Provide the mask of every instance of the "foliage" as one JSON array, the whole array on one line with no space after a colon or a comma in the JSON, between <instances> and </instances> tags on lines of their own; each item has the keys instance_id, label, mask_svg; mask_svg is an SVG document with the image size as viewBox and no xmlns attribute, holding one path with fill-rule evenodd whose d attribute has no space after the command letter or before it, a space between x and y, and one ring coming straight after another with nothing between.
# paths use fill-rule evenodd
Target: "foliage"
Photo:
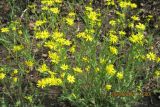
<instances>
[{"instance_id":1,"label":"foliage","mask_svg":"<svg viewBox=\"0 0 160 107\"><path fill-rule=\"evenodd\" d=\"M160 70L159 66L160 62L160 58L159 54L154 48L154 37L153 32L150 32L149 22L154 17L150 14L140 18L141 9L138 5L130 0L105 0L102 8L96 7L93 0L86 2L82 0L42 0L30 3L20 16L20 18L17 18L18 16L13 17L15 13L14 0L12 2L8 1L8 2L12 8L11 17L11 21L1 27L0 40L1 47L6 51L1 54L0 73L0 88L1 105L6 106L12 105L19 106L47 106L47 104L51 106L57 106L56 102L60 103L66 101L70 103L70 106L83 107L99 107L130 106L144 96L137 93L144 93L143 87L149 80L150 78L154 78L158 79L160 75ZM116 97L112 95L115 92L133 92L133 95L122 97Z\"/></svg>"}]
</instances>

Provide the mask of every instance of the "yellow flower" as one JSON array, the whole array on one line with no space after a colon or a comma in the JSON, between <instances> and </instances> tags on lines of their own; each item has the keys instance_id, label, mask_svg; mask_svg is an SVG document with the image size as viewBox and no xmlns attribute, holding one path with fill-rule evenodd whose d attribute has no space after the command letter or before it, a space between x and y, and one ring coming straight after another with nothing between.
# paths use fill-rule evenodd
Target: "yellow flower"
<instances>
[{"instance_id":1,"label":"yellow flower","mask_svg":"<svg viewBox=\"0 0 160 107\"><path fill-rule=\"evenodd\" d=\"M118 49L117 51L116 47L112 46L109 47L111 53L117 55L118 53Z\"/></svg>"},{"instance_id":2,"label":"yellow flower","mask_svg":"<svg viewBox=\"0 0 160 107\"><path fill-rule=\"evenodd\" d=\"M49 51L49 58L50 58L52 63L58 64L60 60L59 56L56 52L52 53L53 52Z\"/></svg>"},{"instance_id":3,"label":"yellow flower","mask_svg":"<svg viewBox=\"0 0 160 107\"><path fill-rule=\"evenodd\" d=\"M80 73L82 73L82 69L78 67L76 67L72 69L75 70L73 71Z\"/></svg>"},{"instance_id":4,"label":"yellow flower","mask_svg":"<svg viewBox=\"0 0 160 107\"><path fill-rule=\"evenodd\" d=\"M88 57L84 57L81 59L85 62L89 62L89 61Z\"/></svg>"},{"instance_id":5,"label":"yellow flower","mask_svg":"<svg viewBox=\"0 0 160 107\"><path fill-rule=\"evenodd\" d=\"M149 21L154 17L152 15L148 15L147 18L148 22Z\"/></svg>"},{"instance_id":6,"label":"yellow flower","mask_svg":"<svg viewBox=\"0 0 160 107\"><path fill-rule=\"evenodd\" d=\"M59 9L57 8L50 8L49 10L55 14L58 14L59 13Z\"/></svg>"},{"instance_id":7,"label":"yellow flower","mask_svg":"<svg viewBox=\"0 0 160 107\"><path fill-rule=\"evenodd\" d=\"M17 77L14 77L13 80L15 83L19 80L18 79Z\"/></svg>"},{"instance_id":8,"label":"yellow flower","mask_svg":"<svg viewBox=\"0 0 160 107\"><path fill-rule=\"evenodd\" d=\"M47 86L58 86L62 84L62 80L60 78L52 77L50 78L44 78L40 80L38 80L37 85L39 87L43 88Z\"/></svg>"},{"instance_id":9,"label":"yellow flower","mask_svg":"<svg viewBox=\"0 0 160 107\"><path fill-rule=\"evenodd\" d=\"M106 85L105 87L106 91L107 91L111 90L112 86L113 85Z\"/></svg>"},{"instance_id":10,"label":"yellow flower","mask_svg":"<svg viewBox=\"0 0 160 107\"><path fill-rule=\"evenodd\" d=\"M134 23L129 23L128 25L130 28L134 28Z\"/></svg>"},{"instance_id":11,"label":"yellow flower","mask_svg":"<svg viewBox=\"0 0 160 107\"><path fill-rule=\"evenodd\" d=\"M135 26L138 30L145 30L145 25L141 23L137 23L139 24Z\"/></svg>"},{"instance_id":12,"label":"yellow flower","mask_svg":"<svg viewBox=\"0 0 160 107\"><path fill-rule=\"evenodd\" d=\"M114 0L106 0L106 5L115 5Z\"/></svg>"},{"instance_id":13,"label":"yellow flower","mask_svg":"<svg viewBox=\"0 0 160 107\"><path fill-rule=\"evenodd\" d=\"M97 20L97 13L93 11L91 11L90 13L89 11L88 17L90 20L95 21Z\"/></svg>"},{"instance_id":14,"label":"yellow flower","mask_svg":"<svg viewBox=\"0 0 160 107\"><path fill-rule=\"evenodd\" d=\"M88 72L90 71L90 66L89 65L84 69Z\"/></svg>"},{"instance_id":15,"label":"yellow flower","mask_svg":"<svg viewBox=\"0 0 160 107\"><path fill-rule=\"evenodd\" d=\"M19 72L17 71L19 70L15 69L14 68L13 75L15 75Z\"/></svg>"},{"instance_id":16,"label":"yellow flower","mask_svg":"<svg viewBox=\"0 0 160 107\"><path fill-rule=\"evenodd\" d=\"M63 78L65 77L66 73L67 72L64 72L60 74L60 77Z\"/></svg>"},{"instance_id":17,"label":"yellow flower","mask_svg":"<svg viewBox=\"0 0 160 107\"><path fill-rule=\"evenodd\" d=\"M44 30L45 31L38 32L37 31L35 35L36 39L47 39L50 35L48 31Z\"/></svg>"},{"instance_id":18,"label":"yellow flower","mask_svg":"<svg viewBox=\"0 0 160 107\"><path fill-rule=\"evenodd\" d=\"M88 34L84 37L86 41L92 41L93 39L94 38L90 35Z\"/></svg>"},{"instance_id":19,"label":"yellow flower","mask_svg":"<svg viewBox=\"0 0 160 107\"><path fill-rule=\"evenodd\" d=\"M53 31L52 38L54 39L61 38L65 35L63 33L56 31L54 33Z\"/></svg>"},{"instance_id":20,"label":"yellow flower","mask_svg":"<svg viewBox=\"0 0 160 107\"><path fill-rule=\"evenodd\" d=\"M74 12L70 12L68 15L68 16L73 17L76 15Z\"/></svg>"},{"instance_id":21,"label":"yellow flower","mask_svg":"<svg viewBox=\"0 0 160 107\"><path fill-rule=\"evenodd\" d=\"M23 45L16 45L14 46L13 47L13 52L17 52L22 50L24 48Z\"/></svg>"},{"instance_id":22,"label":"yellow flower","mask_svg":"<svg viewBox=\"0 0 160 107\"><path fill-rule=\"evenodd\" d=\"M128 7L128 3L123 1L122 0L119 4L121 8L127 8Z\"/></svg>"},{"instance_id":23,"label":"yellow flower","mask_svg":"<svg viewBox=\"0 0 160 107\"><path fill-rule=\"evenodd\" d=\"M2 29L1 27L1 32L5 32L3 33L9 32L9 28L5 27L3 27Z\"/></svg>"},{"instance_id":24,"label":"yellow flower","mask_svg":"<svg viewBox=\"0 0 160 107\"><path fill-rule=\"evenodd\" d=\"M150 52L146 55L147 59L149 59L151 61L155 61L156 59L156 54L152 53L154 52Z\"/></svg>"},{"instance_id":25,"label":"yellow flower","mask_svg":"<svg viewBox=\"0 0 160 107\"><path fill-rule=\"evenodd\" d=\"M131 3L130 6L132 9L137 8L137 5L135 3Z\"/></svg>"},{"instance_id":26,"label":"yellow flower","mask_svg":"<svg viewBox=\"0 0 160 107\"><path fill-rule=\"evenodd\" d=\"M110 20L109 23L110 25L115 26L116 25L116 21L114 20Z\"/></svg>"},{"instance_id":27,"label":"yellow flower","mask_svg":"<svg viewBox=\"0 0 160 107\"><path fill-rule=\"evenodd\" d=\"M15 26L11 28L13 29L11 30L16 31L16 27Z\"/></svg>"},{"instance_id":28,"label":"yellow flower","mask_svg":"<svg viewBox=\"0 0 160 107\"><path fill-rule=\"evenodd\" d=\"M55 3L62 3L62 0L54 0Z\"/></svg>"},{"instance_id":29,"label":"yellow flower","mask_svg":"<svg viewBox=\"0 0 160 107\"><path fill-rule=\"evenodd\" d=\"M4 68L1 68L0 66L0 72L4 72Z\"/></svg>"},{"instance_id":30,"label":"yellow flower","mask_svg":"<svg viewBox=\"0 0 160 107\"><path fill-rule=\"evenodd\" d=\"M29 60L24 62L26 63L25 64L29 67L33 67L33 63L34 65L33 61Z\"/></svg>"},{"instance_id":31,"label":"yellow flower","mask_svg":"<svg viewBox=\"0 0 160 107\"><path fill-rule=\"evenodd\" d=\"M104 58L100 58L100 64L104 64L106 61Z\"/></svg>"},{"instance_id":32,"label":"yellow flower","mask_svg":"<svg viewBox=\"0 0 160 107\"><path fill-rule=\"evenodd\" d=\"M2 73L0 73L0 80L4 79L5 78L6 74Z\"/></svg>"},{"instance_id":33,"label":"yellow flower","mask_svg":"<svg viewBox=\"0 0 160 107\"><path fill-rule=\"evenodd\" d=\"M45 80L43 78L42 80L38 80L37 85L37 86L43 88L47 86L45 85L47 85Z\"/></svg>"},{"instance_id":34,"label":"yellow flower","mask_svg":"<svg viewBox=\"0 0 160 107\"><path fill-rule=\"evenodd\" d=\"M61 67L62 70L68 70L69 68L69 66L65 64L62 64Z\"/></svg>"},{"instance_id":35,"label":"yellow flower","mask_svg":"<svg viewBox=\"0 0 160 107\"><path fill-rule=\"evenodd\" d=\"M114 70L114 65L112 64L110 64L106 66L106 70L109 75L113 76L116 72L115 68Z\"/></svg>"},{"instance_id":36,"label":"yellow flower","mask_svg":"<svg viewBox=\"0 0 160 107\"><path fill-rule=\"evenodd\" d=\"M88 6L87 6L84 8L88 11L93 11L93 8Z\"/></svg>"},{"instance_id":37,"label":"yellow flower","mask_svg":"<svg viewBox=\"0 0 160 107\"><path fill-rule=\"evenodd\" d=\"M40 26L45 23L47 22L44 20L38 20L35 22L35 26Z\"/></svg>"},{"instance_id":38,"label":"yellow flower","mask_svg":"<svg viewBox=\"0 0 160 107\"><path fill-rule=\"evenodd\" d=\"M49 70L48 66L46 64L42 64L37 70L41 72L41 73L45 72Z\"/></svg>"},{"instance_id":39,"label":"yellow flower","mask_svg":"<svg viewBox=\"0 0 160 107\"><path fill-rule=\"evenodd\" d=\"M160 61L160 57L158 57L156 61L158 64Z\"/></svg>"},{"instance_id":40,"label":"yellow flower","mask_svg":"<svg viewBox=\"0 0 160 107\"><path fill-rule=\"evenodd\" d=\"M140 20L138 16L132 16L131 18L135 21L139 21Z\"/></svg>"},{"instance_id":41,"label":"yellow flower","mask_svg":"<svg viewBox=\"0 0 160 107\"><path fill-rule=\"evenodd\" d=\"M48 10L50 9L46 6L44 6L40 9L44 10Z\"/></svg>"},{"instance_id":42,"label":"yellow flower","mask_svg":"<svg viewBox=\"0 0 160 107\"><path fill-rule=\"evenodd\" d=\"M80 38L84 38L86 34L84 33L86 32L81 32L77 34L76 37Z\"/></svg>"},{"instance_id":43,"label":"yellow flower","mask_svg":"<svg viewBox=\"0 0 160 107\"><path fill-rule=\"evenodd\" d=\"M122 78L123 80L123 73L122 72L118 72L117 74L117 78L121 80Z\"/></svg>"},{"instance_id":44,"label":"yellow flower","mask_svg":"<svg viewBox=\"0 0 160 107\"><path fill-rule=\"evenodd\" d=\"M127 34L126 33L125 31L119 31L119 35L123 36Z\"/></svg>"},{"instance_id":45,"label":"yellow flower","mask_svg":"<svg viewBox=\"0 0 160 107\"><path fill-rule=\"evenodd\" d=\"M52 41L46 41L44 45L44 47L48 47L50 49L56 49L57 48L57 44Z\"/></svg>"},{"instance_id":46,"label":"yellow flower","mask_svg":"<svg viewBox=\"0 0 160 107\"><path fill-rule=\"evenodd\" d=\"M123 18L125 18L125 14L118 11L116 11L116 14Z\"/></svg>"},{"instance_id":47,"label":"yellow flower","mask_svg":"<svg viewBox=\"0 0 160 107\"><path fill-rule=\"evenodd\" d=\"M157 77L160 77L160 71L158 70L156 70L154 74L156 78Z\"/></svg>"},{"instance_id":48,"label":"yellow flower","mask_svg":"<svg viewBox=\"0 0 160 107\"><path fill-rule=\"evenodd\" d=\"M111 34L109 35L110 37L110 43L114 44L118 42L118 37L115 35Z\"/></svg>"},{"instance_id":49,"label":"yellow flower","mask_svg":"<svg viewBox=\"0 0 160 107\"><path fill-rule=\"evenodd\" d=\"M33 100L33 96L30 95L28 96L23 97L30 102L31 104Z\"/></svg>"},{"instance_id":50,"label":"yellow flower","mask_svg":"<svg viewBox=\"0 0 160 107\"><path fill-rule=\"evenodd\" d=\"M56 41L57 42L62 45L66 45L67 46L71 45L71 41L68 40L63 38L57 38Z\"/></svg>"},{"instance_id":51,"label":"yellow flower","mask_svg":"<svg viewBox=\"0 0 160 107\"><path fill-rule=\"evenodd\" d=\"M18 30L18 34L21 35L22 35L23 31L22 33L22 30Z\"/></svg>"},{"instance_id":52,"label":"yellow flower","mask_svg":"<svg viewBox=\"0 0 160 107\"><path fill-rule=\"evenodd\" d=\"M71 75L68 75L67 77L67 81L72 84L75 82L75 77Z\"/></svg>"},{"instance_id":53,"label":"yellow flower","mask_svg":"<svg viewBox=\"0 0 160 107\"><path fill-rule=\"evenodd\" d=\"M93 39L92 35L88 34L84 32L81 32L76 35L78 38L82 38L86 40L87 41L92 41Z\"/></svg>"},{"instance_id":54,"label":"yellow flower","mask_svg":"<svg viewBox=\"0 0 160 107\"><path fill-rule=\"evenodd\" d=\"M96 67L95 71L98 72L100 71L99 67Z\"/></svg>"},{"instance_id":55,"label":"yellow flower","mask_svg":"<svg viewBox=\"0 0 160 107\"><path fill-rule=\"evenodd\" d=\"M142 40L144 39L144 35L139 33L139 34L134 35L133 33L131 36L130 38L129 36L129 40L133 43L143 44Z\"/></svg>"},{"instance_id":56,"label":"yellow flower","mask_svg":"<svg viewBox=\"0 0 160 107\"><path fill-rule=\"evenodd\" d=\"M71 26L74 25L74 19L72 18L66 18L66 23Z\"/></svg>"},{"instance_id":57,"label":"yellow flower","mask_svg":"<svg viewBox=\"0 0 160 107\"><path fill-rule=\"evenodd\" d=\"M68 50L72 53L76 52L75 51L76 46L74 45Z\"/></svg>"}]
</instances>

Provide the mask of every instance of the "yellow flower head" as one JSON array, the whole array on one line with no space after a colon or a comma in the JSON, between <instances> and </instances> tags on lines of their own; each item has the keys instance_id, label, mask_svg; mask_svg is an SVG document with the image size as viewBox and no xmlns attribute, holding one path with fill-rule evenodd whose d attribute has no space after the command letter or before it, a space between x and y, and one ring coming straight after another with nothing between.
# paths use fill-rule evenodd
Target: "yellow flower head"
<instances>
[{"instance_id":1,"label":"yellow flower head","mask_svg":"<svg viewBox=\"0 0 160 107\"><path fill-rule=\"evenodd\" d=\"M42 88L46 87L46 83L45 80L38 80L37 85L37 86Z\"/></svg>"},{"instance_id":2,"label":"yellow flower head","mask_svg":"<svg viewBox=\"0 0 160 107\"><path fill-rule=\"evenodd\" d=\"M49 9L52 13L57 14L59 13L59 9L57 8L51 8Z\"/></svg>"},{"instance_id":3,"label":"yellow flower head","mask_svg":"<svg viewBox=\"0 0 160 107\"><path fill-rule=\"evenodd\" d=\"M66 18L66 23L71 26L74 25L74 19L72 18Z\"/></svg>"},{"instance_id":4,"label":"yellow flower head","mask_svg":"<svg viewBox=\"0 0 160 107\"><path fill-rule=\"evenodd\" d=\"M132 16L131 18L135 21L139 21L140 20L138 16Z\"/></svg>"},{"instance_id":5,"label":"yellow flower head","mask_svg":"<svg viewBox=\"0 0 160 107\"><path fill-rule=\"evenodd\" d=\"M88 72L89 72L91 67L89 65L84 69Z\"/></svg>"},{"instance_id":6,"label":"yellow flower head","mask_svg":"<svg viewBox=\"0 0 160 107\"><path fill-rule=\"evenodd\" d=\"M37 27L42 25L43 24L47 22L44 20L38 20L35 22L35 26L37 26Z\"/></svg>"},{"instance_id":7,"label":"yellow flower head","mask_svg":"<svg viewBox=\"0 0 160 107\"><path fill-rule=\"evenodd\" d=\"M115 5L114 0L106 0L106 5L110 6L111 5Z\"/></svg>"},{"instance_id":8,"label":"yellow flower head","mask_svg":"<svg viewBox=\"0 0 160 107\"><path fill-rule=\"evenodd\" d=\"M126 33L125 31L119 31L119 35L123 36L127 34Z\"/></svg>"},{"instance_id":9,"label":"yellow flower head","mask_svg":"<svg viewBox=\"0 0 160 107\"><path fill-rule=\"evenodd\" d=\"M76 67L72 69L75 70L73 71L80 73L82 73L82 69L78 67Z\"/></svg>"},{"instance_id":10,"label":"yellow flower head","mask_svg":"<svg viewBox=\"0 0 160 107\"><path fill-rule=\"evenodd\" d=\"M15 83L19 80L18 79L17 77L14 77L13 80Z\"/></svg>"},{"instance_id":11,"label":"yellow flower head","mask_svg":"<svg viewBox=\"0 0 160 107\"><path fill-rule=\"evenodd\" d=\"M106 85L105 87L106 91L107 91L111 90L112 86L113 85Z\"/></svg>"},{"instance_id":12,"label":"yellow flower head","mask_svg":"<svg viewBox=\"0 0 160 107\"><path fill-rule=\"evenodd\" d=\"M122 78L123 80L123 73L122 72L118 72L116 76L117 76L117 78L121 80Z\"/></svg>"},{"instance_id":13,"label":"yellow flower head","mask_svg":"<svg viewBox=\"0 0 160 107\"><path fill-rule=\"evenodd\" d=\"M61 67L62 70L68 70L69 68L69 66L65 64L62 64Z\"/></svg>"},{"instance_id":14,"label":"yellow flower head","mask_svg":"<svg viewBox=\"0 0 160 107\"><path fill-rule=\"evenodd\" d=\"M15 75L19 72L17 71L19 70L15 69L14 68L13 75Z\"/></svg>"},{"instance_id":15,"label":"yellow flower head","mask_svg":"<svg viewBox=\"0 0 160 107\"><path fill-rule=\"evenodd\" d=\"M76 15L74 12L70 12L68 15L68 16L73 17Z\"/></svg>"},{"instance_id":16,"label":"yellow flower head","mask_svg":"<svg viewBox=\"0 0 160 107\"><path fill-rule=\"evenodd\" d=\"M116 35L110 34L110 43L114 44L118 42L118 37Z\"/></svg>"},{"instance_id":17,"label":"yellow flower head","mask_svg":"<svg viewBox=\"0 0 160 107\"><path fill-rule=\"evenodd\" d=\"M133 43L143 44L144 35L140 33L135 35L134 34L130 36L132 37L129 37L129 40Z\"/></svg>"},{"instance_id":18,"label":"yellow flower head","mask_svg":"<svg viewBox=\"0 0 160 107\"><path fill-rule=\"evenodd\" d=\"M143 30L141 31L145 30L145 25L141 23L137 23L139 24L135 26L138 30Z\"/></svg>"},{"instance_id":19,"label":"yellow flower head","mask_svg":"<svg viewBox=\"0 0 160 107\"><path fill-rule=\"evenodd\" d=\"M54 33L53 31L52 38L54 39L61 38L65 35L63 33L56 31Z\"/></svg>"},{"instance_id":20,"label":"yellow flower head","mask_svg":"<svg viewBox=\"0 0 160 107\"><path fill-rule=\"evenodd\" d=\"M40 32L36 32L35 36L37 40L38 39L47 39L50 35L48 31L46 30Z\"/></svg>"},{"instance_id":21,"label":"yellow flower head","mask_svg":"<svg viewBox=\"0 0 160 107\"><path fill-rule=\"evenodd\" d=\"M38 69L38 71L42 72L41 73L45 72L49 70L48 66L44 63L44 64L41 65Z\"/></svg>"},{"instance_id":22,"label":"yellow flower head","mask_svg":"<svg viewBox=\"0 0 160 107\"><path fill-rule=\"evenodd\" d=\"M2 29L1 27L1 32L5 32L3 33L9 32L9 28L5 27L3 27Z\"/></svg>"},{"instance_id":23,"label":"yellow flower head","mask_svg":"<svg viewBox=\"0 0 160 107\"><path fill-rule=\"evenodd\" d=\"M13 47L13 52L17 52L22 50L24 48L23 45L16 45L14 46Z\"/></svg>"},{"instance_id":24,"label":"yellow flower head","mask_svg":"<svg viewBox=\"0 0 160 107\"><path fill-rule=\"evenodd\" d=\"M0 73L0 80L4 79L5 78L6 74L2 73Z\"/></svg>"},{"instance_id":25,"label":"yellow flower head","mask_svg":"<svg viewBox=\"0 0 160 107\"><path fill-rule=\"evenodd\" d=\"M122 8L127 8L129 6L128 2L122 1L119 3L119 6Z\"/></svg>"},{"instance_id":26,"label":"yellow flower head","mask_svg":"<svg viewBox=\"0 0 160 107\"><path fill-rule=\"evenodd\" d=\"M88 6L87 6L84 8L88 11L93 11L93 8Z\"/></svg>"},{"instance_id":27,"label":"yellow flower head","mask_svg":"<svg viewBox=\"0 0 160 107\"><path fill-rule=\"evenodd\" d=\"M67 77L67 81L72 84L75 82L75 77L71 75L68 75Z\"/></svg>"},{"instance_id":28,"label":"yellow flower head","mask_svg":"<svg viewBox=\"0 0 160 107\"><path fill-rule=\"evenodd\" d=\"M116 72L115 68L114 70L114 65L112 64L110 64L106 66L106 70L109 75L113 76Z\"/></svg>"},{"instance_id":29,"label":"yellow flower head","mask_svg":"<svg viewBox=\"0 0 160 107\"><path fill-rule=\"evenodd\" d=\"M75 50L76 46L74 45L68 50L72 53L74 53L76 49Z\"/></svg>"},{"instance_id":30,"label":"yellow flower head","mask_svg":"<svg viewBox=\"0 0 160 107\"><path fill-rule=\"evenodd\" d=\"M60 59L59 55L55 52L54 53L50 51L48 52L49 54L49 58L52 60L50 61L56 64L58 64L60 60Z\"/></svg>"},{"instance_id":31,"label":"yellow flower head","mask_svg":"<svg viewBox=\"0 0 160 107\"><path fill-rule=\"evenodd\" d=\"M101 71L100 70L99 67L96 67L95 70L97 72Z\"/></svg>"},{"instance_id":32,"label":"yellow flower head","mask_svg":"<svg viewBox=\"0 0 160 107\"><path fill-rule=\"evenodd\" d=\"M21 35L23 34L22 30L18 30L18 34Z\"/></svg>"},{"instance_id":33,"label":"yellow flower head","mask_svg":"<svg viewBox=\"0 0 160 107\"><path fill-rule=\"evenodd\" d=\"M104 64L106 61L104 58L100 58L100 64Z\"/></svg>"},{"instance_id":34,"label":"yellow flower head","mask_svg":"<svg viewBox=\"0 0 160 107\"><path fill-rule=\"evenodd\" d=\"M152 53L154 52L150 52L146 55L147 59L149 59L151 61L155 61L156 59L156 54Z\"/></svg>"},{"instance_id":35,"label":"yellow flower head","mask_svg":"<svg viewBox=\"0 0 160 107\"><path fill-rule=\"evenodd\" d=\"M86 56L81 59L85 62L89 62L88 56L87 58Z\"/></svg>"},{"instance_id":36,"label":"yellow flower head","mask_svg":"<svg viewBox=\"0 0 160 107\"><path fill-rule=\"evenodd\" d=\"M158 70L156 70L154 74L156 78L157 77L160 77L160 71Z\"/></svg>"},{"instance_id":37,"label":"yellow flower head","mask_svg":"<svg viewBox=\"0 0 160 107\"><path fill-rule=\"evenodd\" d=\"M116 25L116 21L114 20L110 20L109 23L110 25L115 26Z\"/></svg>"},{"instance_id":38,"label":"yellow flower head","mask_svg":"<svg viewBox=\"0 0 160 107\"><path fill-rule=\"evenodd\" d=\"M29 67L33 67L33 63L34 65L33 61L29 60L24 62L26 63L25 64Z\"/></svg>"},{"instance_id":39,"label":"yellow flower head","mask_svg":"<svg viewBox=\"0 0 160 107\"><path fill-rule=\"evenodd\" d=\"M156 62L159 63L160 63L160 57L157 57L157 58Z\"/></svg>"},{"instance_id":40,"label":"yellow flower head","mask_svg":"<svg viewBox=\"0 0 160 107\"><path fill-rule=\"evenodd\" d=\"M131 3L130 6L132 9L137 8L137 4L133 3Z\"/></svg>"},{"instance_id":41,"label":"yellow flower head","mask_svg":"<svg viewBox=\"0 0 160 107\"><path fill-rule=\"evenodd\" d=\"M118 49L117 51L116 47L112 46L109 47L111 53L117 55L118 53Z\"/></svg>"}]
</instances>

